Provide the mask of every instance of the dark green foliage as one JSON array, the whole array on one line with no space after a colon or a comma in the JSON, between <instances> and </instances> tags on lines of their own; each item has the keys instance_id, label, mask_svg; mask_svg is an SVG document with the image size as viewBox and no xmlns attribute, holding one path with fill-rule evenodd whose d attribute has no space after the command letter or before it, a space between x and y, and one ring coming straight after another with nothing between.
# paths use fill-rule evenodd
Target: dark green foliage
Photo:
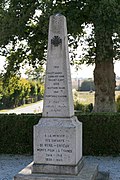
<instances>
[{"instance_id":1,"label":"dark green foliage","mask_svg":"<svg viewBox=\"0 0 120 180\"><path fill-rule=\"evenodd\" d=\"M75 101L74 104L74 109L77 111L81 112L85 112L85 105L82 104L77 101Z\"/></svg>"},{"instance_id":2,"label":"dark green foliage","mask_svg":"<svg viewBox=\"0 0 120 180\"><path fill-rule=\"evenodd\" d=\"M78 114L79 113L76 114L78 118L83 124L83 155L119 155L120 153L120 115L119 113L107 114L101 113L103 114L93 114L95 113L87 114ZM41 116L40 114L36 115L31 114L27 115L24 114L20 115L14 115L16 114L9 115L5 114L5 115L1 114L0 117L0 153L27 154L32 154L33 152L33 126L38 123L39 120Z\"/></svg>"},{"instance_id":3,"label":"dark green foliage","mask_svg":"<svg viewBox=\"0 0 120 180\"><path fill-rule=\"evenodd\" d=\"M14 114L10 115L0 115L0 153L6 153L21 154L25 153L26 154L31 154L32 152L33 143L32 145L33 136L33 125L38 123L40 116L36 115L17 115Z\"/></svg>"},{"instance_id":4,"label":"dark green foliage","mask_svg":"<svg viewBox=\"0 0 120 180\"><path fill-rule=\"evenodd\" d=\"M76 100L74 103L74 108L76 111L77 113L77 111L80 112L85 113L92 112L93 108L93 104L92 103L88 104L82 104L78 101Z\"/></svg>"},{"instance_id":5,"label":"dark green foliage","mask_svg":"<svg viewBox=\"0 0 120 180\"><path fill-rule=\"evenodd\" d=\"M10 78L8 82L4 84L2 80L0 82L0 109L3 109L17 107L24 104L36 102L38 100L42 99L44 91L44 87L42 82L33 80L29 80L22 78L16 77L18 76L12 76L14 77Z\"/></svg>"},{"instance_id":6,"label":"dark green foliage","mask_svg":"<svg viewBox=\"0 0 120 180\"><path fill-rule=\"evenodd\" d=\"M120 153L120 114L116 113L117 114L105 114L101 113L103 114L93 114L79 115L78 118L82 123L83 121L83 154L86 155L119 155Z\"/></svg>"}]
</instances>

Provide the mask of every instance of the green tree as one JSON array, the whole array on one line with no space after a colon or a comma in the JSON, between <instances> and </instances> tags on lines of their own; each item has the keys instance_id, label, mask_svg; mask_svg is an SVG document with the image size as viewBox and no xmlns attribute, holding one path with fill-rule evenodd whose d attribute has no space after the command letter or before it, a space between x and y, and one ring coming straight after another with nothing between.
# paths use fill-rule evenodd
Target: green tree
<instances>
[{"instance_id":1,"label":"green tree","mask_svg":"<svg viewBox=\"0 0 120 180\"><path fill-rule=\"evenodd\" d=\"M43 98L44 90L44 80L45 72L43 67L41 66L36 67L38 68L28 68L25 73L27 75L27 79L29 80L31 86L31 90L30 94L32 98L33 97L37 100L35 101L40 100Z\"/></svg>"},{"instance_id":2,"label":"green tree","mask_svg":"<svg viewBox=\"0 0 120 180\"><path fill-rule=\"evenodd\" d=\"M15 106L17 106L17 105L19 101L18 98L19 100L20 89L19 82L19 78L15 76L10 79L9 80L9 81L6 86L4 84L3 86L4 92L3 90L2 97L2 101L5 108L11 108Z\"/></svg>"},{"instance_id":3,"label":"green tree","mask_svg":"<svg viewBox=\"0 0 120 180\"><path fill-rule=\"evenodd\" d=\"M43 85L44 84L38 81L33 80L29 80L22 78L21 78L17 76L12 76L11 79L10 77L8 82L3 84L3 80L1 76L0 79L0 109L6 108L10 108L17 107L28 102L30 103L42 99L44 91Z\"/></svg>"},{"instance_id":4,"label":"green tree","mask_svg":"<svg viewBox=\"0 0 120 180\"><path fill-rule=\"evenodd\" d=\"M28 80L24 79L20 79L20 78L16 76L12 76L14 77L11 77L7 83L8 84L3 84L2 88L5 90L0 93L2 94L1 103L2 103L4 108L9 108L16 107L22 104L23 104L23 100L29 96L30 92L30 84Z\"/></svg>"},{"instance_id":5,"label":"green tree","mask_svg":"<svg viewBox=\"0 0 120 180\"><path fill-rule=\"evenodd\" d=\"M21 0L12 0L7 2L7 5L5 0L1 0L0 3L0 37L1 54L7 55L7 62L6 71L7 76L12 73L19 69L20 64L24 61L31 63L35 66L36 62L37 63L43 64L45 59L46 53L47 41L48 21L50 15L59 12L66 16L67 20L68 28L69 45L73 48L73 52L78 45L81 36L84 36L84 26L91 24L92 26L92 32L91 36L87 39L89 48L82 62L86 61L86 63L95 63L94 77L95 85L95 101L94 112L106 112L115 111L115 78L113 60L115 59L119 59L120 53L119 54L120 38L120 0L60 0L34 0L36 1L28 0L25 1ZM38 9L41 14L39 17L36 13ZM71 54L73 59L75 54ZM23 43L25 41L26 45Z\"/></svg>"},{"instance_id":6,"label":"green tree","mask_svg":"<svg viewBox=\"0 0 120 180\"><path fill-rule=\"evenodd\" d=\"M38 81L33 80L35 81L32 80L29 80L30 86L30 98L34 99L32 100L36 102L37 101L43 98L44 88L43 83L42 83Z\"/></svg>"},{"instance_id":7,"label":"green tree","mask_svg":"<svg viewBox=\"0 0 120 180\"><path fill-rule=\"evenodd\" d=\"M0 109L4 108L3 107L3 104L1 100L2 100L3 92L3 85L2 76L0 74Z\"/></svg>"},{"instance_id":8,"label":"green tree","mask_svg":"<svg viewBox=\"0 0 120 180\"><path fill-rule=\"evenodd\" d=\"M41 66L36 67L38 68L27 68L25 74L29 80L35 80L41 82L41 83L44 82L45 71L43 67Z\"/></svg>"},{"instance_id":9,"label":"green tree","mask_svg":"<svg viewBox=\"0 0 120 180\"><path fill-rule=\"evenodd\" d=\"M19 97L21 101L21 104L24 104L25 103L25 99L29 98L31 89L30 83L27 79L21 78L20 77L19 84L20 88L20 92Z\"/></svg>"}]
</instances>

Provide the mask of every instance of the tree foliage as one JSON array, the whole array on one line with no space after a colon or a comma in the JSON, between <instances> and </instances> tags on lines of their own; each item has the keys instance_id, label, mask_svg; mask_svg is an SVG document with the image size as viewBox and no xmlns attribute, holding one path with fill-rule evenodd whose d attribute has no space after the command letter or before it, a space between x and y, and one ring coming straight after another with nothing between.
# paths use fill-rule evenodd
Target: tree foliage
<instances>
[{"instance_id":1,"label":"tree foliage","mask_svg":"<svg viewBox=\"0 0 120 180\"><path fill-rule=\"evenodd\" d=\"M42 66L38 66L40 67L34 68L31 67L26 69L25 74L29 80L36 80L42 82L44 81L45 71L43 67Z\"/></svg>"},{"instance_id":2,"label":"tree foliage","mask_svg":"<svg viewBox=\"0 0 120 180\"><path fill-rule=\"evenodd\" d=\"M8 77L11 73L15 73L19 69L20 65L23 61L28 62L34 66L38 63L43 64L45 60L46 55L48 27L49 16L56 13L61 13L67 17L68 30L69 44L73 49L77 48L80 37L85 35L84 26L91 24L92 26L92 32L90 36L86 39L88 44L87 52L83 58L82 56L81 62L93 63L95 62L96 52L102 54L100 61L107 59L111 56L115 59L119 59L120 57L119 47L120 39L120 0L61 0L63 1L55 0L25 0L10 0L12 1L0 0L0 38L0 54L7 56L7 62L6 69ZM112 37L113 49L109 49L108 42L106 42L106 38L110 35ZM75 55L73 53L71 57L75 59ZM96 38L99 36L99 39ZM98 46L102 43L102 45ZM98 36L95 35L98 34Z\"/></svg>"},{"instance_id":3,"label":"tree foliage","mask_svg":"<svg viewBox=\"0 0 120 180\"><path fill-rule=\"evenodd\" d=\"M43 96L44 90L43 85L44 84L39 82L27 80L23 78L19 78L18 76L14 76L11 78L9 78L7 85L3 83L2 78L0 81L0 109L4 108L8 108L15 107L22 105L22 104L34 102L41 99Z\"/></svg>"}]
</instances>

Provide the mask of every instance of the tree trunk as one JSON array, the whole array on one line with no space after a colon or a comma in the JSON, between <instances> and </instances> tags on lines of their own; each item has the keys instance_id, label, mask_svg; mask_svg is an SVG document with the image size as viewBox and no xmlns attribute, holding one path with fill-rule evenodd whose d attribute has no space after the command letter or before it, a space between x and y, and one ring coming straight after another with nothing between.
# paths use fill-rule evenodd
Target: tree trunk
<instances>
[{"instance_id":1,"label":"tree trunk","mask_svg":"<svg viewBox=\"0 0 120 180\"><path fill-rule=\"evenodd\" d=\"M96 39L96 54L95 67L94 74L95 92L95 99L94 108L94 112L114 112L116 111L115 104L115 85L116 85L115 81L115 77L113 59L113 51L112 36L110 33L106 33L106 31L99 31L98 33L97 31L95 35Z\"/></svg>"},{"instance_id":2,"label":"tree trunk","mask_svg":"<svg viewBox=\"0 0 120 180\"><path fill-rule=\"evenodd\" d=\"M114 112L116 111L115 104L115 77L113 63L108 61L109 62L102 62L96 63L95 69L94 72L95 91L95 97L94 112Z\"/></svg>"}]
</instances>

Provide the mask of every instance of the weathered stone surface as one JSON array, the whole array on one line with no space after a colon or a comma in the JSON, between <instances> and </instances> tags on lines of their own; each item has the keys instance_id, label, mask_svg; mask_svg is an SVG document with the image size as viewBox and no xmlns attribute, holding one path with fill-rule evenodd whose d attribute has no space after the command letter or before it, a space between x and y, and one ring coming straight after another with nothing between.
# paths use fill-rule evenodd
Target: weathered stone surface
<instances>
[{"instance_id":1,"label":"weathered stone surface","mask_svg":"<svg viewBox=\"0 0 120 180\"><path fill-rule=\"evenodd\" d=\"M47 63L46 70L45 91L42 117L39 122L34 128L34 161L33 172L39 171L39 173L48 173L46 172L52 173L54 171L58 173L65 174L65 170L64 166L66 166L66 174L72 173L74 174L78 174L79 167L79 163L82 157L82 123L80 123L74 115L73 99L72 90L70 68L68 49L67 36L66 18L62 15L55 15L50 17L49 29L48 44Z\"/></svg>"},{"instance_id":2,"label":"weathered stone surface","mask_svg":"<svg viewBox=\"0 0 120 180\"><path fill-rule=\"evenodd\" d=\"M36 164L34 163L32 167L32 173L43 173L44 171L44 174L53 174L57 175L55 174L71 175L78 175L80 171L83 167L84 163L83 159L81 159L78 163L77 165L56 165L40 164Z\"/></svg>"},{"instance_id":3,"label":"weathered stone surface","mask_svg":"<svg viewBox=\"0 0 120 180\"><path fill-rule=\"evenodd\" d=\"M96 164L88 165L90 164L85 164L84 166L78 175L74 176L76 175L63 175L47 174L33 174L32 175L31 170L33 163L32 163L29 165L18 174L14 177L14 180L95 180L97 178L98 172L98 167ZM108 179L103 179L106 180Z\"/></svg>"},{"instance_id":4,"label":"weathered stone surface","mask_svg":"<svg viewBox=\"0 0 120 180\"><path fill-rule=\"evenodd\" d=\"M71 118L42 118L37 126L35 126L34 131L35 135L34 136L34 160L35 164L45 164L64 165L74 165L78 164L78 163L82 157L82 124L78 121L76 117L75 116Z\"/></svg>"},{"instance_id":5,"label":"weathered stone surface","mask_svg":"<svg viewBox=\"0 0 120 180\"><path fill-rule=\"evenodd\" d=\"M43 117L70 117L74 115L73 101L72 90L71 79L70 70L69 57L68 50L67 35L66 18L62 15L55 15L57 16L52 16L50 17L49 30L48 42L47 63L46 69L45 90L44 98L43 111Z\"/></svg>"}]
</instances>

